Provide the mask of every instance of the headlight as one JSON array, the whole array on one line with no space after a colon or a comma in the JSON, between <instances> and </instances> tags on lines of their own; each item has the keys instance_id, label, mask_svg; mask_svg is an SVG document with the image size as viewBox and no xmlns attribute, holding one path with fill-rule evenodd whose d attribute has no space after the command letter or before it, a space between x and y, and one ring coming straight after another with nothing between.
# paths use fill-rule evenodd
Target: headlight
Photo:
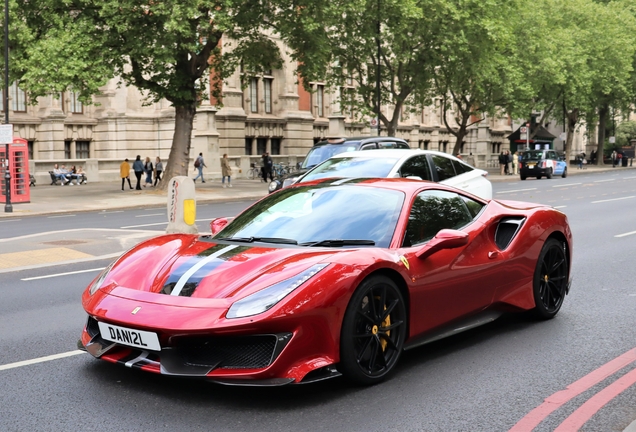
<instances>
[{"instance_id":1,"label":"headlight","mask_svg":"<svg viewBox=\"0 0 636 432\"><path fill-rule=\"evenodd\" d=\"M279 182L276 180L272 180L274 181L271 181L268 187L268 190L270 193L276 191L279 185Z\"/></svg>"},{"instance_id":2,"label":"headlight","mask_svg":"<svg viewBox=\"0 0 636 432\"><path fill-rule=\"evenodd\" d=\"M117 261L118 260L115 260L108 266L104 269L91 285L90 284L89 291L90 295L93 295L101 286L106 277L114 265Z\"/></svg>"},{"instance_id":3,"label":"headlight","mask_svg":"<svg viewBox=\"0 0 636 432\"><path fill-rule=\"evenodd\" d=\"M290 293L326 267L329 264L317 264L295 276L266 288L244 298L234 303L230 308L225 318L240 318L259 314L268 310Z\"/></svg>"},{"instance_id":4,"label":"headlight","mask_svg":"<svg viewBox=\"0 0 636 432\"><path fill-rule=\"evenodd\" d=\"M294 184L298 181L299 177L300 176L293 176L295 177L290 177L284 180L282 186L284 188L290 186Z\"/></svg>"}]
</instances>

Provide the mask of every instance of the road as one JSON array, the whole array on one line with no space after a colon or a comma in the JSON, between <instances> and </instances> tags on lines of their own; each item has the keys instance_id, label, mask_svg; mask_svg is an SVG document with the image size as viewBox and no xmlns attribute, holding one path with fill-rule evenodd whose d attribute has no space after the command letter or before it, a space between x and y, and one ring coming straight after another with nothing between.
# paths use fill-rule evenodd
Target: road
<instances>
[{"instance_id":1,"label":"road","mask_svg":"<svg viewBox=\"0 0 636 432\"><path fill-rule=\"evenodd\" d=\"M19 271L0 271L0 430L13 431L163 430L266 431L507 431L536 421L536 431L552 431L584 420L584 431L621 431L636 418L636 386L619 385L636 374L636 331L636 272L633 253L636 242L636 177L626 170L561 178L494 183L495 199L538 201L560 208L569 217L574 237L573 286L557 319L537 323L522 315L507 315L488 325L406 352L392 377L383 384L368 388L353 387L341 378L312 385L270 389L226 387L200 382L153 375L96 361L86 353L76 353L76 345L85 317L79 301L82 290L111 259L88 259ZM108 236L139 233L138 239L165 228L165 209L126 210L120 213L86 213L55 218L33 217L16 222L0 222L0 246L11 244L9 238L65 229L63 241L71 241L86 228L110 229ZM250 202L205 205L198 208L199 227L204 228L208 218L234 215ZM108 247L97 241L92 251L87 245L83 253L99 258L101 252L114 252L124 241ZM552 403L529 420L527 416L548 398ZM40 242L56 236L48 233L37 238ZM48 360L42 357L61 354L67 356ZM597 394L608 395L596 406ZM611 368L618 357L624 366ZM34 359L34 364L18 363Z\"/></svg>"}]
</instances>

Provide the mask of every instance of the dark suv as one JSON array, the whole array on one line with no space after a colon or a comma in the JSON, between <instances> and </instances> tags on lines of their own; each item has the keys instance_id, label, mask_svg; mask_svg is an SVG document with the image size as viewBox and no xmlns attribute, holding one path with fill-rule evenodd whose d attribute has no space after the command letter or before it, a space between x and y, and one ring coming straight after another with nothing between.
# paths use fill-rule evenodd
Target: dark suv
<instances>
[{"instance_id":1,"label":"dark suv","mask_svg":"<svg viewBox=\"0 0 636 432\"><path fill-rule=\"evenodd\" d=\"M406 141L402 139L393 137L344 137L342 138L330 138L324 141L318 142L308 153L300 167L297 171L275 179L269 185L268 190L271 193L296 183L299 177L315 166L321 163L335 154L352 151L378 149L409 149L410 147Z\"/></svg>"}]
</instances>

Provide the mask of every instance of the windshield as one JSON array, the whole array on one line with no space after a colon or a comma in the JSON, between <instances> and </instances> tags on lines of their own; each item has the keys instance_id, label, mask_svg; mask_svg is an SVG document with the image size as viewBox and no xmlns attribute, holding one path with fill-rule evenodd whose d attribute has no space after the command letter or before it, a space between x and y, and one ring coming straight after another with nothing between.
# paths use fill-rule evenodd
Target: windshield
<instances>
[{"instance_id":1,"label":"windshield","mask_svg":"<svg viewBox=\"0 0 636 432\"><path fill-rule=\"evenodd\" d=\"M384 178L388 176L390 172L397 162L399 158L377 158L361 156L353 156L349 157L345 156L327 160L308 173L302 178L301 182L306 182L318 179L334 177L351 178Z\"/></svg>"},{"instance_id":2,"label":"windshield","mask_svg":"<svg viewBox=\"0 0 636 432\"><path fill-rule=\"evenodd\" d=\"M352 185L331 186L327 185L317 185L284 189L267 197L242 213L213 238L275 238L279 244L281 238L306 245L327 240L370 240L378 247L389 247L404 199L404 193L399 191ZM328 246L329 241L323 245Z\"/></svg>"},{"instance_id":3,"label":"windshield","mask_svg":"<svg viewBox=\"0 0 636 432\"><path fill-rule=\"evenodd\" d=\"M315 166L319 164L334 155L345 152L353 151L357 150L359 142L355 141L349 141L340 145L326 145L315 147L310 150L302 163L301 168L307 169Z\"/></svg>"}]
</instances>

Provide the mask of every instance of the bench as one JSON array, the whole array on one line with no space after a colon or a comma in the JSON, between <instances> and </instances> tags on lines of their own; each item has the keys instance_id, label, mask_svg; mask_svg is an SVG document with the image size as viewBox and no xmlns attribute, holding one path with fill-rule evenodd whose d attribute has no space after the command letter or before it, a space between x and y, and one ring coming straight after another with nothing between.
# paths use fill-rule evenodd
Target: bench
<instances>
[{"instance_id":1,"label":"bench","mask_svg":"<svg viewBox=\"0 0 636 432\"><path fill-rule=\"evenodd\" d=\"M68 173L63 175L69 180L67 184L72 180L77 180L75 181L79 184L87 184L87 176L84 174L76 174ZM51 185L57 185L60 180L60 179L53 171L49 171L49 172L51 179Z\"/></svg>"},{"instance_id":2,"label":"bench","mask_svg":"<svg viewBox=\"0 0 636 432\"><path fill-rule=\"evenodd\" d=\"M51 179L51 185L57 185L59 180L60 180L54 173L53 171L49 171L49 172Z\"/></svg>"}]
</instances>

